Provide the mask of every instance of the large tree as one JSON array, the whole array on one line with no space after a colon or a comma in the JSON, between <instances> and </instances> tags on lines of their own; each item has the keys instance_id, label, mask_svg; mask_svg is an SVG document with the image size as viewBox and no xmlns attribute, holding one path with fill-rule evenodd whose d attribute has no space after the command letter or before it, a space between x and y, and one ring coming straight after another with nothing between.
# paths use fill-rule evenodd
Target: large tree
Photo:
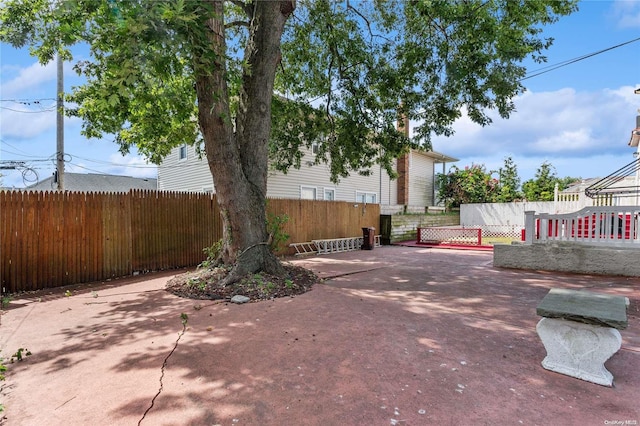
<instances>
[{"instance_id":1,"label":"large tree","mask_svg":"<svg viewBox=\"0 0 640 426\"><path fill-rule=\"evenodd\" d=\"M487 203L494 202L499 189L499 181L492 177L492 172L487 172L484 165L474 164L461 169L456 166L452 166L448 174L438 174L436 178L438 190L438 201L444 202L447 208L458 208L461 204L480 203Z\"/></svg>"},{"instance_id":2,"label":"large tree","mask_svg":"<svg viewBox=\"0 0 640 426\"><path fill-rule=\"evenodd\" d=\"M568 177L560 178L557 176L555 167L549 161L544 161L536 171L534 178L526 181L522 184L522 190L527 201L553 201L555 194L555 187L558 186L558 190L562 191L567 188L570 184L581 180L581 178Z\"/></svg>"},{"instance_id":3,"label":"large tree","mask_svg":"<svg viewBox=\"0 0 640 426\"><path fill-rule=\"evenodd\" d=\"M504 160L504 165L497 171L498 175L499 185L498 192L495 197L495 202L512 202L520 199L524 196L520 190L520 183L521 181L517 170L517 166L511 157L506 157Z\"/></svg>"},{"instance_id":4,"label":"large tree","mask_svg":"<svg viewBox=\"0 0 640 426\"><path fill-rule=\"evenodd\" d=\"M520 82L526 71L521 62L529 57L539 62L552 41L541 36L541 27L576 10L575 0L340 0L217 1L202 0L3 0L0 6L0 41L27 47L45 64L58 52L71 61L69 46L82 41L90 46L91 58L75 65L87 83L74 89L68 99L78 106L70 112L83 118L83 132L92 138L114 133L123 153L133 146L157 163L175 146L203 142L224 219L224 245L221 261L235 266L229 282L250 271L282 272L280 264L268 249L265 221L265 200L269 155L278 170L300 165L300 147L321 140L318 161L327 161L335 180L354 171L365 172L376 162L391 170L392 160L410 146L428 146L431 134L452 135L451 125L464 109L472 120L483 125L491 123L486 110L495 109L505 118L513 109L512 97L524 90ZM402 114L419 123L411 142L395 129L394 123Z\"/></svg>"}]
</instances>

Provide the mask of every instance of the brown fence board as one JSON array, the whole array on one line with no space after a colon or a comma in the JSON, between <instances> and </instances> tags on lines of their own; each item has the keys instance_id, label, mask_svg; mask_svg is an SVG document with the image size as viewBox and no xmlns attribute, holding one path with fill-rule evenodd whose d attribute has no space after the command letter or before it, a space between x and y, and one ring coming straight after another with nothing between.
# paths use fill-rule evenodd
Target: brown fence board
<instances>
[{"instance_id":1,"label":"brown fence board","mask_svg":"<svg viewBox=\"0 0 640 426\"><path fill-rule=\"evenodd\" d=\"M53 276L55 264L55 259L50 255L54 250L54 246L56 242L56 238L55 234L56 224L54 218L54 213L55 201L51 192L43 192L41 199L42 203L40 207L42 211L40 223L42 245L40 246L39 261L41 270L39 282L45 283L54 281L55 277Z\"/></svg>"},{"instance_id":2,"label":"brown fence board","mask_svg":"<svg viewBox=\"0 0 640 426\"><path fill-rule=\"evenodd\" d=\"M4 291L13 292L58 287L64 285L103 280L139 272L198 265L205 257L202 248L210 246L222 237L222 222L215 195L203 194L148 191L134 191L116 194L94 193L0 191L0 283ZM362 235L361 227L376 226L379 220L379 206L346 202L276 199L269 199L267 211L277 215L285 214L290 218L282 230L291 236L286 243L309 241L315 239L348 237Z\"/></svg>"},{"instance_id":3,"label":"brown fence board","mask_svg":"<svg viewBox=\"0 0 640 426\"><path fill-rule=\"evenodd\" d=\"M82 202L81 207L78 212L77 221L79 226L78 233L78 239L80 248L77 259L78 261L77 278L79 282L85 282L90 281L88 270L89 246L87 243L87 233L90 231L87 225L86 214L87 214L90 194L88 193L83 193Z\"/></svg>"},{"instance_id":4,"label":"brown fence board","mask_svg":"<svg viewBox=\"0 0 640 426\"><path fill-rule=\"evenodd\" d=\"M10 290L5 286L8 285L5 274L8 269L8 255L9 251L5 244L5 238L1 237L9 233L8 220L6 214L7 208L3 206L8 205L8 193L0 191L0 289L1 293L7 292Z\"/></svg>"},{"instance_id":5,"label":"brown fence board","mask_svg":"<svg viewBox=\"0 0 640 426\"><path fill-rule=\"evenodd\" d=\"M22 257L22 235L12 232L12 234L15 234L13 242L12 271L12 278L20 287L24 286L24 282L22 274L23 263L17 261ZM15 204L16 209L13 213L11 220L11 224L15 230L21 227L22 223L21 221L23 208L22 201L22 197L16 197Z\"/></svg>"},{"instance_id":6,"label":"brown fence board","mask_svg":"<svg viewBox=\"0 0 640 426\"><path fill-rule=\"evenodd\" d=\"M267 211L275 215L281 215L286 214L289 218L288 222L283 226L283 231L289 235L288 243L295 242L305 242L317 239L337 238L361 236L363 227L377 227L379 220L379 205L339 201L326 201L279 199L270 199L267 205ZM287 248L284 253L292 253Z\"/></svg>"}]
</instances>

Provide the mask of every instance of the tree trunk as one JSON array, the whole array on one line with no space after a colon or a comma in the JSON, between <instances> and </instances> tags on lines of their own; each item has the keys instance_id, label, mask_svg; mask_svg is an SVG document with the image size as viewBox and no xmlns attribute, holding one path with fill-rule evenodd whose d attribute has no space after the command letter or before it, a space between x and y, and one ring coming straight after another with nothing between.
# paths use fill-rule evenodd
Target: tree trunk
<instances>
[{"instance_id":1,"label":"tree trunk","mask_svg":"<svg viewBox=\"0 0 640 426\"><path fill-rule=\"evenodd\" d=\"M271 104L276 69L280 61L280 41L286 20L295 7L293 1L258 1L254 3L245 55L246 66L239 96L239 107L236 119L235 131L230 117L229 96L226 78L225 53L226 49L223 18L223 1L213 1L215 15L208 23L212 45L216 54L214 69L210 72L198 73L196 81L200 128L204 138L208 163L213 176L218 201L223 218L223 238L222 263L235 265L227 280L229 284L246 274L261 271L279 275L285 272L280 263L270 250L266 225L266 200L268 161L268 146L271 127Z\"/></svg>"}]
</instances>

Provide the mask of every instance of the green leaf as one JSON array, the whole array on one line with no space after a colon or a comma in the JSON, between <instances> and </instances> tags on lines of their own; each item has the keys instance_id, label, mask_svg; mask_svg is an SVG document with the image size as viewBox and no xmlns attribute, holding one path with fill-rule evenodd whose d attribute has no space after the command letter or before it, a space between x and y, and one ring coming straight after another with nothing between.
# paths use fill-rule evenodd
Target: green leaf
<instances>
[{"instance_id":1,"label":"green leaf","mask_svg":"<svg viewBox=\"0 0 640 426\"><path fill-rule=\"evenodd\" d=\"M108 99L108 104L111 106L117 106L119 103L119 98L117 94L112 94Z\"/></svg>"}]
</instances>

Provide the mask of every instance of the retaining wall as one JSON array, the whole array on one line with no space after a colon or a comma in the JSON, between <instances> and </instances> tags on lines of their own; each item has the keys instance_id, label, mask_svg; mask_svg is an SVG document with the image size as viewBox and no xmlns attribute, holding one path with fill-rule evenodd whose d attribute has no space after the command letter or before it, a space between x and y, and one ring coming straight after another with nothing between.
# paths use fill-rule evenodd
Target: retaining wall
<instances>
[{"instance_id":1,"label":"retaining wall","mask_svg":"<svg viewBox=\"0 0 640 426\"><path fill-rule=\"evenodd\" d=\"M542 244L524 244L520 243L508 245L504 244L494 244L493 266L498 267L567 272L586 274L632 276L640 276L640 264L637 260L640 255L640 249L636 248L600 247L566 242L548 243Z\"/></svg>"},{"instance_id":2,"label":"retaining wall","mask_svg":"<svg viewBox=\"0 0 640 426\"><path fill-rule=\"evenodd\" d=\"M382 244L388 244L402 241L415 240L417 237L417 227L424 227L453 226L460 226L460 216L456 214L434 214L416 215L413 214L409 215L380 215L380 232L382 240Z\"/></svg>"}]
</instances>

